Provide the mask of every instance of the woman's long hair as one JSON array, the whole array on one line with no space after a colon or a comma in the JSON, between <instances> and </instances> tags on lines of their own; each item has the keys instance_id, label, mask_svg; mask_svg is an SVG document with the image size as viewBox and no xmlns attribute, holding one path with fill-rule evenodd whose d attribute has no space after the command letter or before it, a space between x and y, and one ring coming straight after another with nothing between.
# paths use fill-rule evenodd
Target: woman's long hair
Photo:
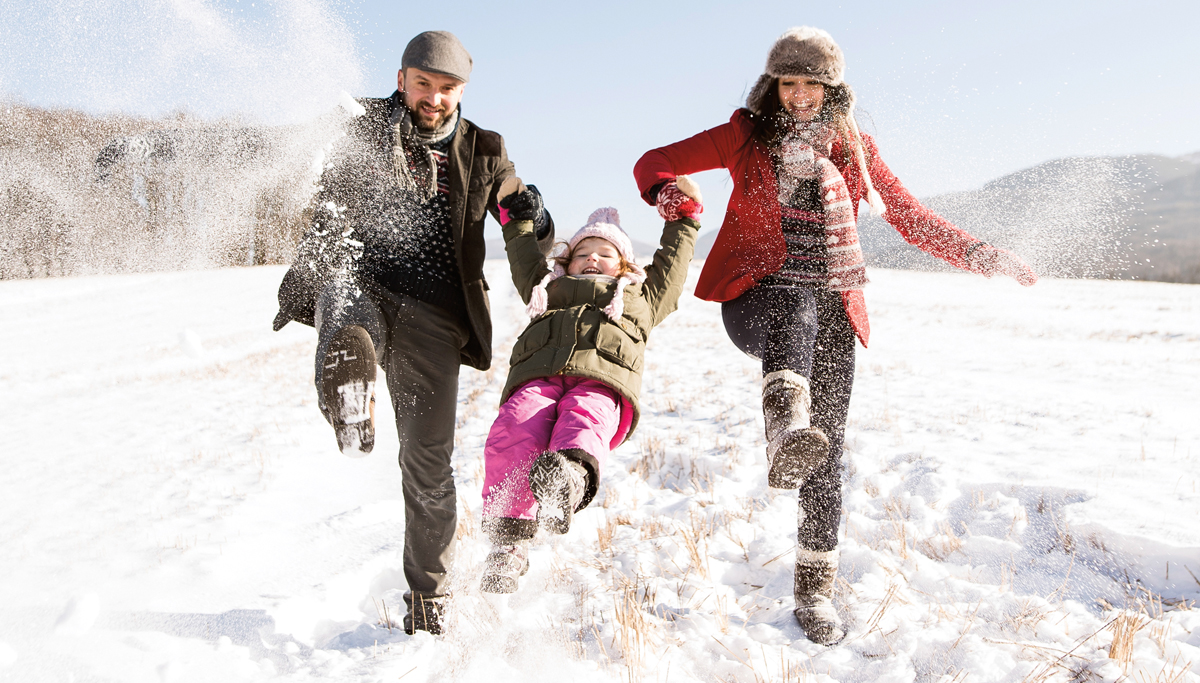
<instances>
[{"instance_id":1,"label":"woman's long hair","mask_svg":"<svg viewBox=\"0 0 1200 683\"><path fill-rule=\"evenodd\" d=\"M869 171L870 157L852 114L855 96L849 85L844 83L836 86L825 86L822 106L815 120L830 123L843 142L842 148L843 162L847 164L856 163L861 174L866 192L866 198L877 215L883 215L886 210L883 200L874 186ZM782 138L789 115L783 110L778 95L778 78L772 78L758 103L759 114L746 107L754 126L744 145L751 145L757 141L769 149L775 148ZM751 98L756 96L757 86L751 93Z\"/></svg>"}]
</instances>

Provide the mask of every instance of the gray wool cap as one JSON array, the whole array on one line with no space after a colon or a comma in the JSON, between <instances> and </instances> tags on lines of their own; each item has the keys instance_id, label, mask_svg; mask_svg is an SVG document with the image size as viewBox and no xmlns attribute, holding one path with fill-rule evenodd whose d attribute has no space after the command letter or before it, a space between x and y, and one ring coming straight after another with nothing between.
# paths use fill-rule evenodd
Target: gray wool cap
<instances>
[{"instance_id":1,"label":"gray wool cap","mask_svg":"<svg viewBox=\"0 0 1200 683\"><path fill-rule=\"evenodd\" d=\"M747 99L747 107L756 113L760 113L761 103L772 80L781 77L809 77L827 86L837 86L843 83L845 64L843 52L828 32L814 27L803 26L790 29L777 39L769 52L764 73L759 78Z\"/></svg>"},{"instance_id":2,"label":"gray wool cap","mask_svg":"<svg viewBox=\"0 0 1200 683\"><path fill-rule=\"evenodd\" d=\"M415 68L429 72L447 75L467 83L474 63L470 55L456 36L448 31L426 31L416 36L409 42L404 51L401 65L402 69Z\"/></svg>"}]
</instances>

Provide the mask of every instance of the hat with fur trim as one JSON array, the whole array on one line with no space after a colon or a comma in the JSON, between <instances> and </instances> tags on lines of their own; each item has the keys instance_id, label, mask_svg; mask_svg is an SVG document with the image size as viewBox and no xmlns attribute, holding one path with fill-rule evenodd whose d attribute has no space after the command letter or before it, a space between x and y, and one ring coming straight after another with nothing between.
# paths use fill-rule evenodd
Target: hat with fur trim
<instances>
[{"instance_id":1,"label":"hat with fur trim","mask_svg":"<svg viewBox=\"0 0 1200 683\"><path fill-rule=\"evenodd\" d=\"M557 257L570 255L578 244L589 237L602 238L614 246L630 269L618 277L612 301L603 309L605 314L616 322L623 314L623 294L627 285L643 283L646 278L645 270L635 263L631 239L621 227L617 210L611 207L604 207L593 212L586 223L564 245L560 244L551 256ZM546 287L552 281L567 274L565 269L556 263L553 268L533 290L527 312L531 318L542 315L547 310L548 302Z\"/></svg>"},{"instance_id":2,"label":"hat with fur trim","mask_svg":"<svg viewBox=\"0 0 1200 683\"><path fill-rule=\"evenodd\" d=\"M841 49L826 31L814 27L803 26L790 29L777 39L769 53L764 73L758 79L747 98L746 105L754 113L761 114L762 101L773 79L787 76L811 78L827 86L837 86L843 83L845 61Z\"/></svg>"}]
</instances>

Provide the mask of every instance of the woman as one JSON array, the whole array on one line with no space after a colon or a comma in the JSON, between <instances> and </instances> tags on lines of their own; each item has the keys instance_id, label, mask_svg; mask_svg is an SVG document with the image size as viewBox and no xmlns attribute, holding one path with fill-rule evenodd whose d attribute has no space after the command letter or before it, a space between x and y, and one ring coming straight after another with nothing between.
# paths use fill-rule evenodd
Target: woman
<instances>
[{"instance_id":1,"label":"woman","mask_svg":"<svg viewBox=\"0 0 1200 683\"><path fill-rule=\"evenodd\" d=\"M655 203L659 189L677 176L718 168L729 169L734 184L725 219L698 281L696 296L721 303L727 334L742 351L762 360L769 486L799 489L800 521L795 575L795 615L809 640L830 646L846 635L831 599L837 568L837 530L840 525L842 444L854 371L854 338L867 346L869 329L862 289L867 280L855 227L859 201L865 199L910 243L962 269L988 276L1005 273L1028 287L1038 278L1017 256L976 239L921 205L899 182L883 162L871 137L860 133L853 116L854 93L843 80L844 57L831 36L820 29L801 27L788 30L771 48L764 73L729 122L682 141L647 152L636 165L634 173L644 200Z\"/></svg>"}]
</instances>

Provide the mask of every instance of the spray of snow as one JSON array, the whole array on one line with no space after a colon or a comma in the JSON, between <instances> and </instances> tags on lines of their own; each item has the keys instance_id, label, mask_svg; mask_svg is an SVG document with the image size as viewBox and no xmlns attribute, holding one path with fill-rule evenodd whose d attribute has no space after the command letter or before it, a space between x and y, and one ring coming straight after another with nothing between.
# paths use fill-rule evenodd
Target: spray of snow
<instances>
[{"instance_id":1,"label":"spray of snow","mask_svg":"<svg viewBox=\"0 0 1200 683\"><path fill-rule=\"evenodd\" d=\"M1089 157L1054 160L992 181L977 190L938 196L925 201L929 208L976 237L1017 253L1043 277L1113 277L1123 272L1130 255L1128 233L1142 194L1154 177L1133 158ZM951 267L905 243L897 232L877 217L863 217L860 232L870 265L930 271L948 271Z\"/></svg>"},{"instance_id":2,"label":"spray of snow","mask_svg":"<svg viewBox=\"0 0 1200 683\"><path fill-rule=\"evenodd\" d=\"M0 60L0 120L0 278L277 263L290 260L304 225L303 213L314 190L327 153L346 119L364 111L346 92L360 90L361 77L350 33L326 4L315 0L263 4L263 9L230 9L205 0L120 0L114 3L61 2L48 10L35 4L7 3L0 9L0 30L13 37ZM23 96L84 111L34 108L15 100ZM81 100L61 101L61 94L37 90L47 82ZM113 112L137 112L151 119Z\"/></svg>"},{"instance_id":3,"label":"spray of snow","mask_svg":"<svg viewBox=\"0 0 1200 683\"><path fill-rule=\"evenodd\" d=\"M362 78L352 34L328 3L318 0L264 0L236 5L208 0L115 0L99 3L82 0L64 0L50 4L17 0L0 5L0 29L10 38L0 59L0 83L7 93L58 106L81 107L92 113L133 112L157 116L184 109L206 119L249 114L267 123L296 123L312 119L336 103L342 90L358 91Z\"/></svg>"}]
</instances>

